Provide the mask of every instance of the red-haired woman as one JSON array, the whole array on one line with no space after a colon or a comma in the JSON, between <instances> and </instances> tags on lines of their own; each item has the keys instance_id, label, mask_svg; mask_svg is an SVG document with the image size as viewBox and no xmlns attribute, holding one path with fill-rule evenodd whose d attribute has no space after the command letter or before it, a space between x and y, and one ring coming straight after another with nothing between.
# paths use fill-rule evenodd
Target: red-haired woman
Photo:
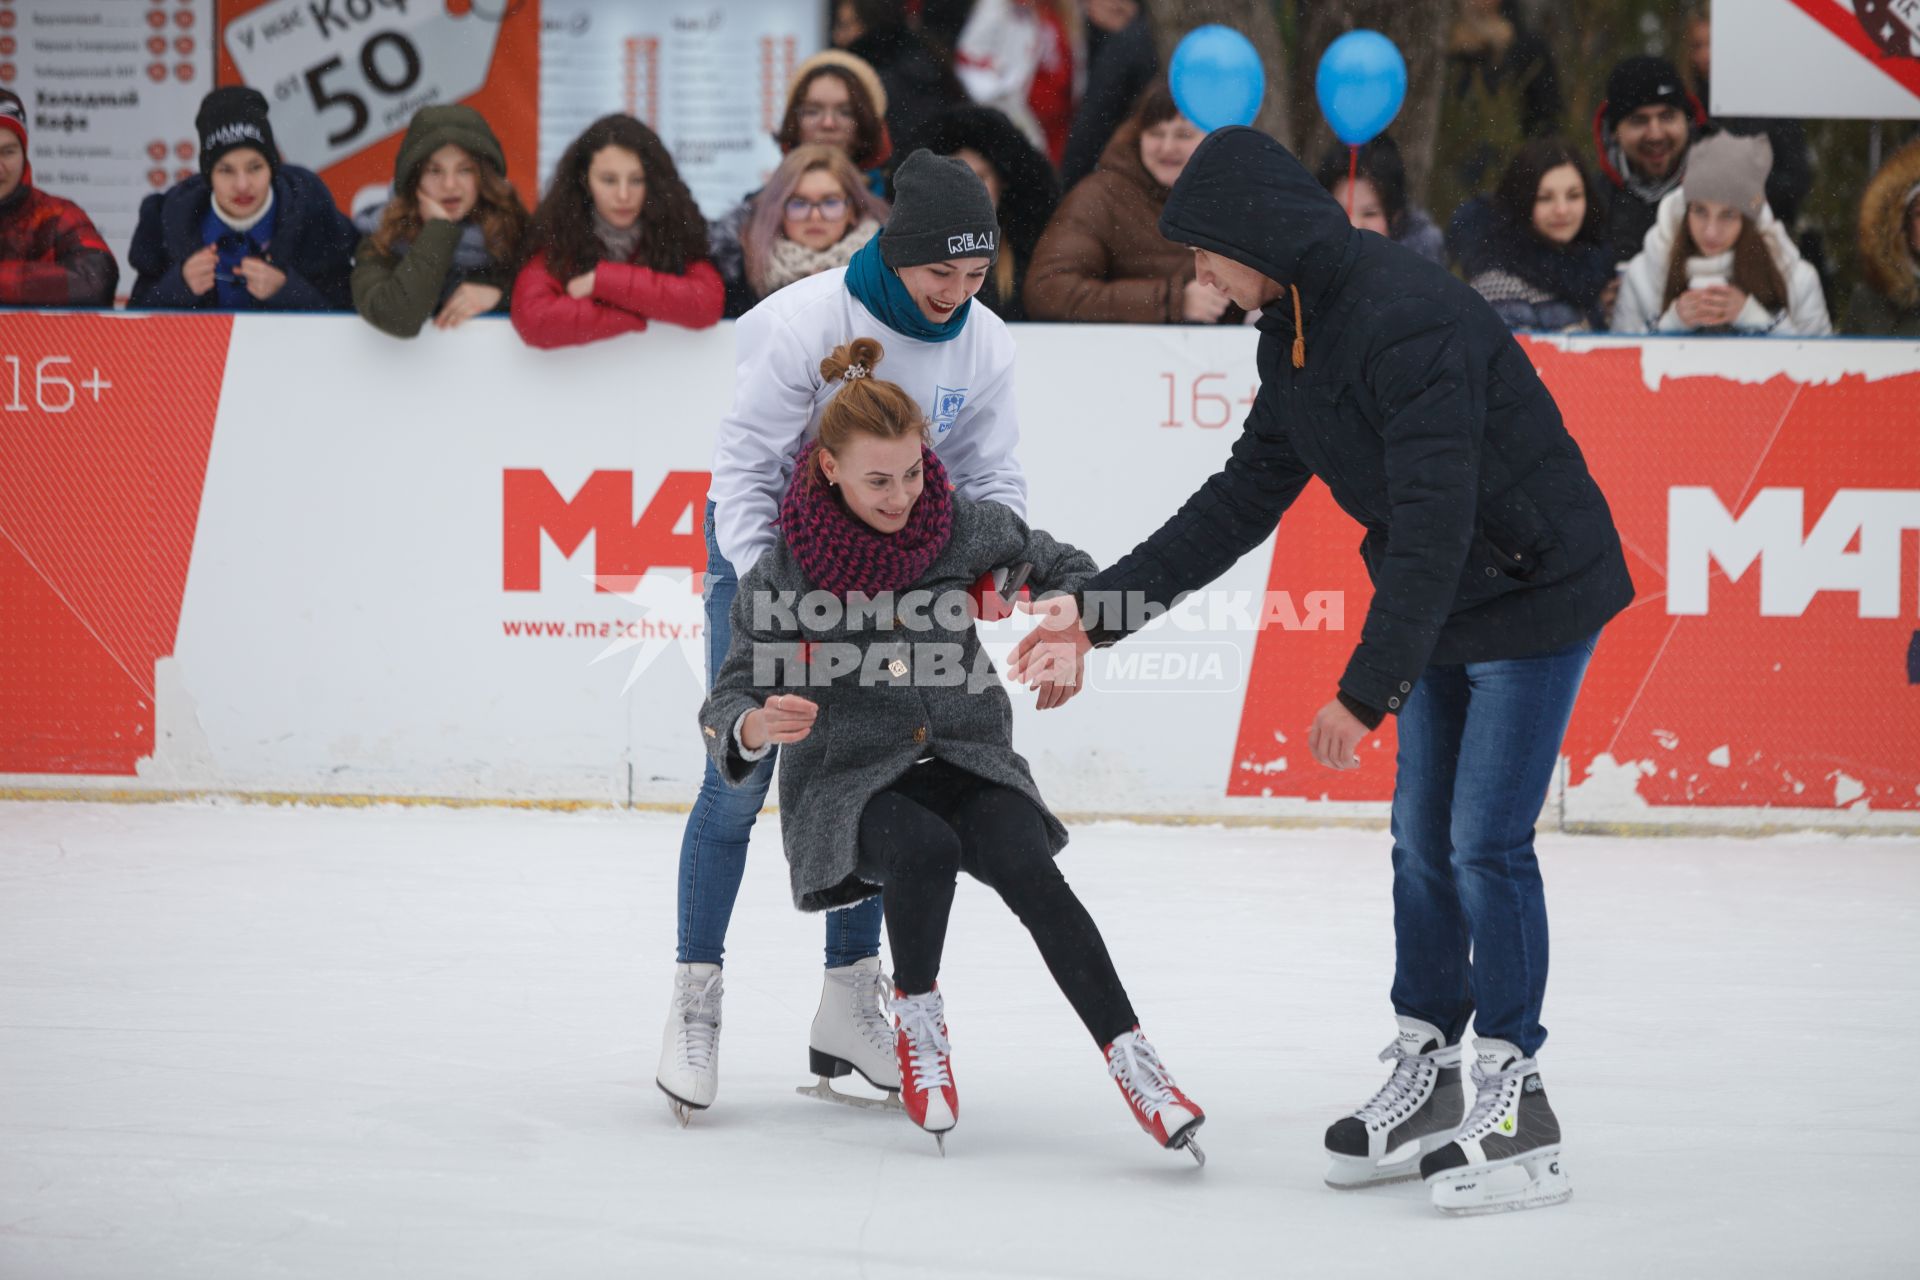
<instances>
[{"instance_id":1,"label":"red-haired woman","mask_svg":"<svg viewBox=\"0 0 1920 1280\"><path fill-rule=\"evenodd\" d=\"M721 316L725 287L708 257L706 229L694 201L657 134L632 116L609 114L588 127L561 156L548 191L535 214L527 261L514 286L511 314L515 328L529 345L543 349L577 345L645 330L650 320L696 329L712 326Z\"/></svg>"},{"instance_id":2,"label":"red-haired woman","mask_svg":"<svg viewBox=\"0 0 1920 1280\"><path fill-rule=\"evenodd\" d=\"M834 389L782 499L775 542L738 584L729 643L700 716L712 767L730 787L747 787L776 744L786 749L780 771L781 833L796 907L817 912L880 897L891 941L893 1040L904 1109L916 1124L942 1139L958 1120L958 1098L939 973L958 873L964 870L996 892L1023 922L1143 1129L1166 1149L1189 1148L1205 1114L1178 1088L1141 1029L1097 926L1054 862L1068 838L1011 741L1012 707L972 625L971 586L984 575L1024 562L1036 592L1072 591L1097 569L1087 554L1030 527L1007 505L958 496L934 447L928 415L903 387L875 376L885 350L877 339L862 337L838 346L817 367L822 384Z\"/></svg>"}]
</instances>

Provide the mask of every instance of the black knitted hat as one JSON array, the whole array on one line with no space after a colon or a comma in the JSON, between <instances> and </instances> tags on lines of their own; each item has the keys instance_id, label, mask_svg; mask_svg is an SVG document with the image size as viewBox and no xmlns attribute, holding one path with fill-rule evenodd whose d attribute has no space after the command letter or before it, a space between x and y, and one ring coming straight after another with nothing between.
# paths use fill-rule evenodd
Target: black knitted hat
<instances>
[{"instance_id":1,"label":"black knitted hat","mask_svg":"<svg viewBox=\"0 0 1920 1280\"><path fill-rule=\"evenodd\" d=\"M1613 69L1608 78L1605 111L1605 128L1610 131L1635 110L1658 103L1670 105L1690 115L1690 99L1678 72L1670 62L1657 56L1642 55L1625 59Z\"/></svg>"},{"instance_id":2,"label":"black knitted hat","mask_svg":"<svg viewBox=\"0 0 1920 1280\"><path fill-rule=\"evenodd\" d=\"M196 131L200 138L200 172L208 178L221 157L236 149L251 148L261 152L271 169L277 173L281 160L268 118L268 102L260 92L250 87L230 86L212 90L203 100L195 119Z\"/></svg>"},{"instance_id":3,"label":"black knitted hat","mask_svg":"<svg viewBox=\"0 0 1920 1280\"><path fill-rule=\"evenodd\" d=\"M878 240L883 263L894 269L968 257L997 258L1000 230L993 203L983 183L963 161L921 149L908 156L894 174L896 196L887 222Z\"/></svg>"}]
</instances>

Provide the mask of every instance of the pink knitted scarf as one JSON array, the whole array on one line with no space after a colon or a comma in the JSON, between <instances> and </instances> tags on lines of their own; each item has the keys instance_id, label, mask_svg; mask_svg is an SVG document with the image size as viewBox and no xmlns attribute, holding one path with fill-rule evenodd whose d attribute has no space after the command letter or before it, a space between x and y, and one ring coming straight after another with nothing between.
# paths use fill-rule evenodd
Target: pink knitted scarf
<instances>
[{"instance_id":1,"label":"pink knitted scarf","mask_svg":"<svg viewBox=\"0 0 1920 1280\"><path fill-rule=\"evenodd\" d=\"M845 598L854 591L872 597L884 592L903 592L919 581L945 547L952 532L952 489L947 475L933 450L923 446L924 489L900 532L886 534L871 527L850 512L837 492L814 476L812 458L819 444L810 441L797 458L794 475L775 523L810 584Z\"/></svg>"}]
</instances>

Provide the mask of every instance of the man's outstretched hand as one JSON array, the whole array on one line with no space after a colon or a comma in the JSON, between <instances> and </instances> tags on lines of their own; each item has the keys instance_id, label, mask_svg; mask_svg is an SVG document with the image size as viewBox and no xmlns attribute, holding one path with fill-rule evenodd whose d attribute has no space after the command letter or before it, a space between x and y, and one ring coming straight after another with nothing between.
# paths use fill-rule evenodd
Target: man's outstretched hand
<instances>
[{"instance_id":1,"label":"man's outstretched hand","mask_svg":"<svg viewBox=\"0 0 1920 1280\"><path fill-rule=\"evenodd\" d=\"M1325 767L1337 770L1346 770L1360 767L1361 762L1357 754L1357 746L1371 731L1336 698L1320 709L1309 731L1308 744L1314 759Z\"/></svg>"},{"instance_id":2,"label":"man's outstretched hand","mask_svg":"<svg viewBox=\"0 0 1920 1280\"><path fill-rule=\"evenodd\" d=\"M1021 598L1016 607L1037 617L1040 625L1021 639L1012 652L1008 668L1011 679L1039 691L1037 709L1046 710L1062 705L1080 691L1084 656L1093 645L1081 623L1075 598L1064 595L1038 601Z\"/></svg>"}]
</instances>

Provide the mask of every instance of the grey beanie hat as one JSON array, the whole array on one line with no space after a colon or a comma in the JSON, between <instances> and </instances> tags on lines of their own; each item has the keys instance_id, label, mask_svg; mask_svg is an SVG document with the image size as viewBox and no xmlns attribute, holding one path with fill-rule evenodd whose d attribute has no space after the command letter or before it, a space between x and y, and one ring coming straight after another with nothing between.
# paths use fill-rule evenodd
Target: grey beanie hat
<instances>
[{"instance_id":1,"label":"grey beanie hat","mask_svg":"<svg viewBox=\"0 0 1920 1280\"><path fill-rule=\"evenodd\" d=\"M997 216L985 186L963 161L919 148L906 158L894 174L895 196L890 215L878 239L882 262L895 269L967 257L997 258L999 231Z\"/></svg>"},{"instance_id":2,"label":"grey beanie hat","mask_svg":"<svg viewBox=\"0 0 1920 1280\"><path fill-rule=\"evenodd\" d=\"M1694 143L1688 152L1683 182L1684 198L1688 201L1710 201L1734 206L1750 217L1757 216L1765 205L1765 185L1773 160L1771 142L1765 135L1742 137L1720 132Z\"/></svg>"}]
</instances>

